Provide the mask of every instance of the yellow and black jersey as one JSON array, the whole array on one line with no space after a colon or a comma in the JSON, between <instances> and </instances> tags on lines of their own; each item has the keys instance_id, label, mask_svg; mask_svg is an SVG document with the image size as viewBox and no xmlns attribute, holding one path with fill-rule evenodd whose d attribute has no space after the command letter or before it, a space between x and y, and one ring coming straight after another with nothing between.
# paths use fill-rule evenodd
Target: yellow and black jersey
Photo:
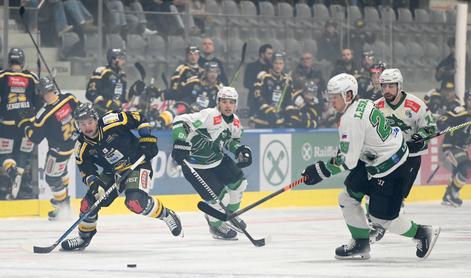
<instances>
[{"instance_id":1,"label":"yellow and black jersey","mask_svg":"<svg viewBox=\"0 0 471 278\"><path fill-rule=\"evenodd\" d=\"M61 155L69 155L73 153L76 137L76 131L73 116L73 112L79 103L78 99L70 93L59 94L56 102L52 104L45 104L37 113L34 119L34 123L27 128L26 134L31 141L37 144L39 144L45 137L48 141L49 148L54 150Z\"/></svg>"},{"instance_id":2,"label":"yellow and black jersey","mask_svg":"<svg viewBox=\"0 0 471 278\"><path fill-rule=\"evenodd\" d=\"M284 122L284 126L292 128L317 128L318 124L318 116L317 107L318 103L317 99L312 100L305 97L302 90L292 91L290 98L286 101L287 106L283 109Z\"/></svg>"},{"instance_id":3,"label":"yellow and black jersey","mask_svg":"<svg viewBox=\"0 0 471 278\"><path fill-rule=\"evenodd\" d=\"M147 128L150 126L139 112L120 112L112 111L103 116L98 122L98 136L94 139L89 138L82 133L79 136L75 147L76 161L83 178L89 175L96 175L98 170L98 166L102 167L104 173L111 174L125 170L136 160L139 153L138 148L138 139L132 132L132 130L138 130L142 128Z\"/></svg>"},{"instance_id":4,"label":"yellow and black jersey","mask_svg":"<svg viewBox=\"0 0 471 278\"><path fill-rule=\"evenodd\" d=\"M435 114L440 115L444 114L448 111L452 111L461 106L461 102L458 96L456 96L456 95L449 99L445 98L441 93L435 90L433 90L429 92L424 96L424 102L430 110L432 114Z\"/></svg>"},{"instance_id":5,"label":"yellow and black jersey","mask_svg":"<svg viewBox=\"0 0 471 278\"><path fill-rule=\"evenodd\" d=\"M463 107L455 108L455 111L451 111L439 117L437 121L437 125L440 130L442 130L450 126L455 126L466 122L471 120L471 116L470 112ZM464 149L467 149L471 141L471 126L466 127L458 130L453 133L449 133L445 134L444 140L442 146L444 149L452 147Z\"/></svg>"},{"instance_id":6,"label":"yellow and black jersey","mask_svg":"<svg viewBox=\"0 0 471 278\"><path fill-rule=\"evenodd\" d=\"M176 69L170 80L170 86L171 90L175 92L179 90L186 85L189 80L194 77L199 77L203 72L203 68L201 68L198 64L194 65L184 64L180 64Z\"/></svg>"},{"instance_id":7,"label":"yellow and black jersey","mask_svg":"<svg viewBox=\"0 0 471 278\"><path fill-rule=\"evenodd\" d=\"M184 86L178 90L172 93L169 98L165 97L168 99L174 99L177 101L182 101L192 106L198 107L199 110L216 106L217 91L224 86L220 83L209 84L205 79L201 79L195 76L188 80Z\"/></svg>"},{"instance_id":8,"label":"yellow and black jersey","mask_svg":"<svg viewBox=\"0 0 471 278\"><path fill-rule=\"evenodd\" d=\"M270 72L262 72L258 77L258 79L254 86L254 94L256 102L259 107L265 106L267 105L273 107L282 106L281 102L287 101L284 98L288 98L291 93L292 89L292 81L290 75L286 74L276 75Z\"/></svg>"},{"instance_id":9,"label":"yellow and black jersey","mask_svg":"<svg viewBox=\"0 0 471 278\"><path fill-rule=\"evenodd\" d=\"M38 82L38 77L33 73L28 70L24 70L19 73L9 69L0 71L0 124L12 126L18 125L21 120L33 117L36 111L42 104L40 97L35 92L35 87Z\"/></svg>"},{"instance_id":10,"label":"yellow and black jersey","mask_svg":"<svg viewBox=\"0 0 471 278\"><path fill-rule=\"evenodd\" d=\"M107 102L114 100L118 100L122 103L127 102L127 98L126 89L127 85L126 80L126 74L123 72L117 72L113 70L108 66L103 66L95 69L87 85L86 92L86 98L94 104L101 103L105 106Z\"/></svg>"}]
</instances>

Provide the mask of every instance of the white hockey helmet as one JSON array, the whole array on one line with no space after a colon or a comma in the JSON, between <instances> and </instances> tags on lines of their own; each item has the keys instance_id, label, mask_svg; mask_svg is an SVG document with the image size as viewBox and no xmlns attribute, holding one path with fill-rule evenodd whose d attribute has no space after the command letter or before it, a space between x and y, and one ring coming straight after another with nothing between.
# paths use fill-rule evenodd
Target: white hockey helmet
<instances>
[{"instance_id":1,"label":"white hockey helmet","mask_svg":"<svg viewBox=\"0 0 471 278\"><path fill-rule=\"evenodd\" d=\"M232 99L236 101L236 105L238 101L238 94L235 88L234 87L224 86L218 91L217 96L217 100L219 103L219 99L223 98L226 99Z\"/></svg>"},{"instance_id":2,"label":"white hockey helmet","mask_svg":"<svg viewBox=\"0 0 471 278\"><path fill-rule=\"evenodd\" d=\"M398 92L404 91L403 90L403 78L402 74L400 70L396 68L389 68L391 69L386 69L381 73L380 78L380 84L384 84L397 83L398 88Z\"/></svg>"},{"instance_id":3,"label":"white hockey helmet","mask_svg":"<svg viewBox=\"0 0 471 278\"><path fill-rule=\"evenodd\" d=\"M352 101L357 95L358 89L358 85L357 81L354 76L345 73L341 73L333 77L328 81L327 88L327 93L332 95L337 94L341 94L345 102L346 103L347 103L346 98L346 94L348 91L352 91Z\"/></svg>"}]
</instances>

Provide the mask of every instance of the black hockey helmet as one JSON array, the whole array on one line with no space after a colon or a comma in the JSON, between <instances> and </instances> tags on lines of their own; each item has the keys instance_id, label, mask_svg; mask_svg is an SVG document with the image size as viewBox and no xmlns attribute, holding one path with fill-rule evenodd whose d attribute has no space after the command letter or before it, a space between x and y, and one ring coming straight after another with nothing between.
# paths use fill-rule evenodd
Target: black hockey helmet
<instances>
[{"instance_id":1,"label":"black hockey helmet","mask_svg":"<svg viewBox=\"0 0 471 278\"><path fill-rule=\"evenodd\" d=\"M55 93L56 89L54 82L48 77L41 77L39 81L38 88L39 95L41 95L41 96L48 92L53 91L54 91Z\"/></svg>"},{"instance_id":2,"label":"black hockey helmet","mask_svg":"<svg viewBox=\"0 0 471 278\"><path fill-rule=\"evenodd\" d=\"M370 72L373 73L380 73L384 71L386 69L387 65L385 62L381 61L380 61L376 63L370 68Z\"/></svg>"},{"instance_id":3,"label":"black hockey helmet","mask_svg":"<svg viewBox=\"0 0 471 278\"><path fill-rule=\"evenodd\" d=\"M204 64L204 68L205 72L214 71L215 71L219 74L220 73L220 69L218 63L213 61L209 61L211 62L207 62Z\"/></svg>"},{"instance_id":4,"label":"black hockey helmet","mask_svg":"<svg viewBox=\"0 0 471 278\"><path fill-rule=\"evenodd\" d=\"M285 59L286 53L282 51L277 51L273 53L272 58L272 64L277 60L283 60L281 61L286 62Z\"/></svg>"},{"instance_id":5,"label":"black hockey helmet","mask_svg":"<svg viewBox=\"0 0 471 278\"><path fill-rule=\"evenodd\" d=\"M23 66L25 61L25 55L24 51L20 48L18 48L14 47L16 48L11 48L8 53L8 62L9 66L16 64L19 65Z\"/></svg>"},{"instance_id":6,"label":"black hockey helmet","mask_svg":"<svg viewBox=\"0 0 471 278\"><path fill-rule=\"evenodd\" d=\"M107 50L107 54L106 55L108 64L111 65L113 64L113 60L114 60L121 57L126 57L126 54L124 50L120 48L111 48Z\"/></svg>"},{"instance_id":7,"label":"black hockey helmet","mask_svg":"<svg viewBox=\"0 0 471 278\"><path fill-rule=\"evenodd\" d=\"M198 46L194 45L188 45L185 49L185 54L194 53L199 53L199 49Z\"/></svg>"},{"instance_id":8,"label":"black hockey helmet","mask_svg":"<svg viewBox=\"0 0 471 278\"><path fill-rule=\"evenodd\" d=\"M74 114L74 119L77 121L83 120L91 118L98 120L99 118L99 116L97 112L93 107L91 103L82 103L75 109Z\"/></svg>"}]
</instances>

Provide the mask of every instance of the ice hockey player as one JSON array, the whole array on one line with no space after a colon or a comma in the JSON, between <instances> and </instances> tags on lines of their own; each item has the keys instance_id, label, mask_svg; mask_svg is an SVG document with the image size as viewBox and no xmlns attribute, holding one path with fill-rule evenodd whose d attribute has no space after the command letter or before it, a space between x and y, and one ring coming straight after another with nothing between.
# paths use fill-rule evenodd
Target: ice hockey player
<instances>
[{"instance_id":1,"label":"ice hockey player","mask_svg":"<svg viewBox=\"0 0 471 278\"><path fill-rule=\"evenodd\" d=\"M48 140L48 151L46 161L44 168L45 172L45 179L51 189L52 195L51 203L54 209L48 213L49 220L56 220L64 216L69 212L70 204L70 198L68 192L68 186L69 182L67 165L70 157L74 152L74 148L77 137L76 128L73 118L73 112L80 102L70 93L60 94L52 80L48 77L42 77L39 81L38 88L38 92L45 103L42 108L38 111L33 121L23 122L23 126L26 135L33 143L38 144L45 138ZM65 211L65 214L60 213Z\"/></svg>"},{"instance_id":2,"label":"ice hockey player","mask_svg":"<svg viewBox=\"0 0 471 278\"><path fill-rule=\"evenodd\" d=\"M461 109L461 102L455 91L455 84L450 81L443 83L438 93L435 89L428 92L424 97L424 101L430 109L432 114L437 118L442 115L450 111L454 111L455 108Z\"/></svg>"},{"instance_id":3,"label":"ice hockey player","mask_svg":"<svg viewBox=\"0 0 471 278\"><path fill-rule=\"evenodd\" d=\"M471 141L471 128L468 126L453 133L445 134L444 140L442 146L442 151L444 155L444 159L447 164L451 165L452 171L452 175L449 180L446 190L442 199L442 204L454 207L460 207L463 202L459 195L459 192L467 182L468 178L468 171L471 167L471 162L469 158L468 148ZM438 119L437 124L440 129L444 129L450 126L458 125L467 122L471 120L471 92L469 91L464 94L464 106L462 106L446 113Z\"/></svg>"},{"instance_id":4,"label":"ice hockey player","mask_svg":"<svg viewBox=\"0 0 471 278\"><path fill-rule=\"evenodd\" d=\"M233 87L222 87L217 94L217 107L205 109L197 113L179 115L175 118L172 134L174 141L172 156L175 161L182 166L183 174L203 199L218 209L222 209L211 196L195 178L184 164L183 160L187 161L210 187L229 211L234 212L239 208L243 193L247 186L247 182L241 169L252 164L252 153L249 147L240 143L242 128L239 118L234 114L237 106L238 94ZM232 240L236 239L237 233L231 226L205 214L210 233L217 239ZM236 163L225 153L224 149L234 154L237 161ZM238 219L239 225L245 227L245 223Z\"/></svg>"},{"instance_id":5,"label":"ice hockey player","mask_svg":"<svg viewBox=\"0 0 471 278\"><path fill-rule=\"evenodd\" d=\"M0 165L4 169L2 170L10 179L9 186L11 190L6 197L7 199L28 198L33 198L33 191L31 181L31 161L34 145L25 135L23 129L19 127L23 121L29 121L34 116L36 111L42 104L40 99L35 92L38 79L36 75L30 71L24 68L25 58L24 51L20 48L11 48L8 53L8 68L4 70L0 71Z\"/></svg>"},{"instance_id":6,"label":"ice hockey player","mask_svg":"<svg viewBox=\"0 0 471 278\"><path fill-rule=\"evenodd\" d=\"M380 83L382 88L383 96L375 102L375 106L383 113L390 126L400 128L409 150L409 156L406 163L410 168L410 176L409 185L404 188L403 197L407 198L419 171L421 163L421 155L425 153L429 145L425 142L420 140L435 133L436 131L436 123L428 108L422 100L404 91L404 84L402 74L398 68L391 68L383 71L380 77ZM359 181L358 177L349 176L351 184L356 182L354 181ZM377 232L385 231L380 227L376 226ZM380 240L381 236L375 239Z\"/></svg>"},{"instance_id":7,"label":"ice hockey player","mask_svg":"<svg viewBox=\"0 0 471 278\"><path fill-rule=\"evenodd\" d=\"M284 72L285 64L285 54L281 52L275 52L272 57L272 62L270 71L259 75L257 81L254 86L254 94L256 103L258 110L255 117L250 118L255 124L255 128L269 128L278 127L283 124L283 120L279 113L284 107L283 104L289 97L292 91L292 81L290 75Z\"/></svg>"},{"instance_id":8,"label":"ice hockey player","mask_svg":"<svg viewBox=\"0 0 471 278\"><path fill-rule=\"evenodd\" d=\"M191 76L180 89L175 91L165 91L164 95L164 99L169 100L183 101L190 106L193 112L197 112L203 109L216 106L216 97L219 90L223 85L217 81L220 71L218 64L215 62L209 62L204 65L204 71L198 76Z\"/></svg>"},{"instance_id":9,"label":"ice hockey player","mask_svg":"<svg viewBox=\"0 0 471 278\"><path fill-rule=\"evenodd\" d=\"M103 116L107 111L116 110L121 110L122 104L129 101L132 95L139 95L144 90L145 86L144 82L138 79L130 88L127 92L127 85L126 74L124 71L124 67L126 63L126 55L125 51L119 48L112 48L107 50L106 58L108 64L105 66L101 66L95 69L87 85L86 94L86 98L93 103L100 116Z\"/></svg>"},{"instance_id":10,"label":"ice hockey player","mask_svg":"<svg viewBox=\"0 0 471 278\"><path fill-rule=\"evenodd\" d=\"M406 162L409 152L407 145L399 128L390 126L381 111L377 109L372 101L357 98L358 85L355 78L348 74L340 74L331 78L328 83L327 88L331 104L337 112L342 114L339 125L339 153L328 162L320 161L308 166L301 174L307 177L306 184L312 185L346 170L351 170L350 175L358 176L364 182L351 184L346 180L346 189L339 194L339 204L342 210L344 218L352 236L350 244L339 246L335 251L335 258L340 259L370 259L370 246L369 239L370 227L367 222L361 202L365 194L370 196L369 211L372 223L380 225L393 233L412 238L417 241L416 257L423 258L428 257L439 235L440 228L424 225L420 225L407 219L400 211L404 190L409 184L409 168Z\"/></svg>"},{"instance_id":11,"label":"ice hockey player","mask_svg":"<svg viewBox=\"0 0 471 278\"><path fill-rule=\"evenodd\" d=\"M382 94L381 84L380 83L379 79L381 74L386 68L386 63L379 61L379 62L374 64L370 69L370 73L371 81L366 90L366 92L364 96L359 96L362 98L369 99L375 101L380 98L381 98Z\"/></svg>"},{"instance_id":12,"label":"ice hockey player","mask_svg":"<svg viewBox=\"0 0 471 278\"><path fill-rule=\"evenodd\" d=\"M185 48L186 62L178 66L175 71L171 78L170 83L170 87L171 91L176 92L186 85L189 79L196 76L197 78L203 72L203 68L199 66L198 61L200 57L200 52L198 47L193 45L189 45Z\"/></svg>"},{"instance_id":13,"label":"ice hockey player","mask_svg":"<svg viewBox=\"0 0 471 278\"><path fill-rule=\"evenodd\" d=\"M319 101L317 92L318 88L317 84L312 80L305 83L301 78L293 81L293 90L286 102L287 104L283 111L284 119L284 126L290 128L316 128L318 124L318 115Z\"/></svg>"},{"instance_id":14,"label":"ice hockey player","mask_svg":"<svg viewBox=\"0 0 471 278\"><path fill-rule=\"evenodd\" d=\"M135 213L153 218L159 218L165 222L174 236L178 236L183 232L180 220L174 211L163 206L162 202L156 198L149 197L149 192L152 185L152 169L150 161L158 153L157 138L152 135L148 124L139 112L110 112L100 119L97 113L90 104L82 104L74 111L74 117L78 124L80 132L75 150L76 162L81 174L83 182L88 186L88 190L81 202L80 212L85 213L105 192L108 188L114 184L114 178L128 168L142 155L145 154L145 161L132 172L119 187L119 191L114 191L100 204L98 208L80 223L78 227L78 236L62 242L62 250L70 250L83 249L88 246L92 238L96 233L98 214L101 207L109 206L120 193L124 191L126 197L125 204L129 210ZM137 130L140 137L136 137L130 130ZM102 172L98 174L98 166L102 168Z\"/></svg>"}]
</instances>

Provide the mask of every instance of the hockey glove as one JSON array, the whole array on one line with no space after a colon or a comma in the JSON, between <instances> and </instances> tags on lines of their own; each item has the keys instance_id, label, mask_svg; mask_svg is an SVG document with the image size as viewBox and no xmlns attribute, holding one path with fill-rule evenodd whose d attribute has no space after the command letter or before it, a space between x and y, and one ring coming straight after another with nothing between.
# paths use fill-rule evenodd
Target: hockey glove
<instances>
[{"instance_id":1,"label":"hockey glove","mask_svg":"<svg viewBox=\"0 0 471 278\"><path fill-rule=\"evenodd\" d=\"M98 176L94 175L90 175L85 179L85 183L89 186L89 188L88 192L97 199L101 198L105 193L106 191L105 189L106 185Z\"/></svg>"},{"instance_id":2,"label":"hockey glove","mask_svg":"<svg viewBox=\"0 0 471 278\"><path fill-rule=\"evenodd\" d=\"M131 86L129 92L130 92L130 96L139 96L144 92L145 88L145 83L141 80L136 80Z\"/></svg>"},{"instance_id":3,"label":"hockey glove","mask_svg":"<svg viewBox=\"0 0 471 278\"><path fill-rule=\"evenodd\" d=\"M319 161L309 166L300 174L305 177L306 177L305 185L313 185L318 183L324 179L330 177L331 175L330 171L327 168L324 162L323 161Z\"/></svg>"},{"instance_id":4,"label":"hockey glove","mask_svg":"<svg viewBox=\"0 0 471 278\"><path fill-rule=\"evenodd\" d=\"M149 135L148 136L144 136L140 137L139 142L139 150L140 154L137 156L140 157L141 155L145 155L145 160L149 162L157 155L159 151L157 143L157 139L155 136Z\"/></svg>"},{"instance_id":5,"label":"hockey glove","mask_svg":"<svg viewBox=\"0 0 471 278\"><path fill-rule=\"evenodd\" d=\"M177 139L174 143L172 153L172 157L180 166L183 162L183 160L185 160L189 158L191 149L191 145L189 142L178 140Z\"/></svg>"},{"instance_id":6,"label":"hockey glove","mask_svg":"<svg viewBox=\"0 0 471 278\"><path fill-rule=\"evenodd\" d=\"M242 145L238 147L235 153L235 156L238 162L237 161L237 166L240 168L244 168L250 166L252 163L252 152L250 148L246 145Z\"/></svg>"},{"instance_id":7,"label":"hockey glove","mask_svg":"<svg viewBox=\"0 0 471 278\"><path fill-rule=\"evenodd\" d=\"M424 137L418 133L416 133L412 135L411 140L407 141L406 143L409 149L409 152L412 153L416 153L422 150L425 146L425 141L422 140Z\"/></svg>"}]
</instances>

